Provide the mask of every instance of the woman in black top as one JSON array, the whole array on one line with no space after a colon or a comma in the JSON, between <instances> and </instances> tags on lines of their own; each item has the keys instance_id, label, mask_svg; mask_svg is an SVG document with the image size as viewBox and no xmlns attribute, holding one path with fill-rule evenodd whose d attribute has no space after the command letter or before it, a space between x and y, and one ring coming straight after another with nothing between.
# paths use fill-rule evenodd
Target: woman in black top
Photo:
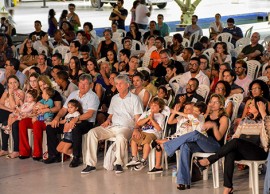
<instances>
[{"instance_id":1,"label":"woman in black top","mask_svg":"<svg viewBox=\"0 0 270 194\"><path fill-rule=\"evenodd\" d=\"M112 41L112 34L111 30L107 29L103 32L103 34L105 38L105 40L101 41L98 46L97 51L98 58L102 58L107 56L107 52L108 50L112 50L113 49L117 54L117 47L116 43Z\"/></svg>"}]
</instances>

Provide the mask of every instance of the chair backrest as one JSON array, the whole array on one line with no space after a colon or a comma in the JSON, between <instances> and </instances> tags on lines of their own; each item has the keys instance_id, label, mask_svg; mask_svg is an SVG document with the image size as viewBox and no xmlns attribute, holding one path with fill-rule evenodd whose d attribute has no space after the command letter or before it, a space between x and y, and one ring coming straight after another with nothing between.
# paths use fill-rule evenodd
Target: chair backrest
<instances>
[{"instance_id":1,"label":"chair backrest","mask_svg":"<svg viewBox=\"0 0 270 194\"><path fill-rule=\"evenodd\" d=\"M195 32L191 34L189 39L190 43L190 45L189 46L193 48L194 44L198 42L200 33L199 29L198 31Z\"/></svg>"},{"instance_id":2,"label":"chair backrest","mask_svg":"<svg viewBox=\"0 0 270 194\"><path fill-rule=\"evenodd\" d=\"M106 57L102 57L104 58L99 58L101 59L97 60L97 64L99 64L106 61Z\"/></svg>"},{"instance_id":3,"label":"chair backrest","mask_svg":"<svg viewBox=\"0 0 270 194\"><path fill-rule=\"evenodd\" d=\"M145 107L145 111L147 111L149 107L150 102L152 98L152 95L149 91L149 99L147 103L147 106Z\"/></svg>"},{"instance_id":4,"label":"chair backrest","mask_svg":"<svg viewBox=\"0 0 270 194\"><path fill-rule=\"evenodd\" d=\"M229 42L231 42L232 38L232 34L225 32L218 34L216 38L216 41Z\"/></svg>"},{"instance_id":5,"label":"chair backrest","mask_svg":"<svg viewBox=\"0 0 270 194\"><path fill-rule=\"evenodd\" d=\"M121 34L121 37L125 37L127 32L125 30L121 29L117 29L117 32Z\"/></svg>"},{"instance_id":6,"label":"chair backrest","mask_svg":"<svg viewBox=\"0 0 270 194\"><path fill-rule=\"evenodd\" d=\"M166 48L168 45L168 43L172 43L173 36L165 36L164 39L166 43Z\"/></svg>"},{"instance_id":7,"label":"chair backrest","mask_svg":"<svg viewBox=\"0 0 270 194\"><path fill-rule=\"evenodd\" d=\"M22 71L23 74L27 74L27 73L34 65L30 66L29 66Z\"/></svg>"},{"instance_id":8,"label":"chair backrest","mask_svg":"<svg viewBox=\"0 0 270 194\"><path fill-rule=\"evenodd\" d=\"M66 54L70 49L68 46L58 46L53 49L53 54L58 53L60 53L61 54L63 59L64 59Z\"/></svg>"},{"instance_id":9,"label":"chair backrest","mask_svg":"<svg viewBox=\"0 0 270 194\"><path fill-rule=\"evenodd\" d=\"M263 82L268 82L269 80L267 76L262 76L257 78L259 80L265 81Z\"/></svg>"},{"instance_id":10,"label":"chair backrest","mask_svg":"<svg viewBox=\"0 0 270 194\"><path fill-rule=\"evenodd\" d=\"M243 100L243 94L234 94L230 97L233 99L233 111L231 119L232 121L236 118L238 113L239 107Z\"/></svg>"},{"instance_id":11,"label":"chair backrest","mask_svg":"<svg viewBox=\"0 0 270 194\"><path fill-rule=\"evenodd\" d=\"M258 76L259 70L261 65L260 62L259 62L255 60L250 60L245 62L247 62L248 69L247 72L248 77L249 76L251 77L249 78L256 79Z\"/></svg>"},{"instance_id":12,"label":"chair backrest","mask_svg":"<svg viewBox=\"0 0 270 194\"><path fill-rule=\"evenodd\" d=\"M147 67L139 67L138 66L137 71L141 72L140 71L144 70L148 72L150 74L151 74L151 70Z\"/></svg>"},{"instance_id":13,"label":"chair backrest","mask_svg":"<svg viewBox=\"0 0 270 194\"><path fill-rule=\"evenodd\" d=\"M46 54L44 55L48 56L48 50L43 46L39 46L38 48L34 48L37 50L38 54Z\"/></svg>"},{"instance_id":14,"label":"chair backrest","mask_svg":"<svg viewBox=\"0 0 270 194\"><path fill-rule=\"evenodd\" d=\"M210 87L206 85L202 84L200 84L197 90L196 89L197 94L201 95L205 100L206 101L210 91Z\"/></svg>"},{"instance_id":15,"label":"chair backrest","mask_svg":"<svg viewBox=\"0 0 270 194\"><path fill-rule=\"evenodd\" d=\"M169 80L169 84L173 90L175 94L177 93L180 87L180 83L182 82L182 76L180 75L178 75L174 77Z\"/></svg>"},{"instance_id":16,"label":"chair backrest","mask_svg":"<svg viewBox=\"0 0 270 194\"><path fill-rule=\"evenodd\" d=\"M189 47L190 43L190 42L187 38L183 38L182 44L184 48Z\"/></svg>"},{"instance_id":17,"label":"chair backrest","mask_svg":"<svg viewBox=\"0 0 270 194\"><path fill-rule=\"evenodd\" d=\"M229 54L231 50L235 48L233 44L230 42L226 42L227 46L227 50Z\"/></svg>"},{"instance_id":18,"label":"chair backrest","mask_svg":"<svg viewBox=\"0 0 270 194\"><path fill-rule=\"evenodd\" d=\"M214 52L215 54L215 52L214 48L208 48L210 49L206 49L203 53L204 55L208 57L209 61L210 61L211 56Z\"/></svg>"},{"instance_id":19,"label":"chair backrest","mask_svg":"<svg viewBox=\"0 0 270 194\"><path fill-rule=\"evenodd\" d=\"M248 37L244 37L239 39L236 41L235 47L239 47L243 48L248 45L250 44L250 38Z\"/></svg>"},{"instance_id":20,"label":"chair backrest","mask_svg":"<svg viewBox=\"0 0 270 194\"><path fill-rule=\"evenodd\" d=\"M132 40L132 45L131 50L141 50L143 46L142 46L141 42L136 40ZM140 46L139 47L139 49L136 49L136 45Z\"/></svg>"},{"instance_id":21,"label":"chair backrest","mask_svg":"<svg viewBox=\"0 0 270 194\"><path fill-rule=\"evenodd\" d=\"M243 48L244 47L236 47L234 50L235 56L233 56L237 58L238 56L241 52Z\"/></svg>"},{"instance_id":22,"label":"chair backrest","mask_svg":"<svg viewBox=\"0 0 270 194\"><path fill-rule=\"evenodd\" d=\"M245 37L246 37L250 38L252 33L253 27L252 25L245 33Z\"/></svg>"},{"instance_id":23,"label":"chair backrest","mask_svg":"<svg viewBox=\"0 0 270 194\"><path fill-rule=\"evenodd\" d=\"M268 63L265 63L262 68L262 74L263 74L265 70L268 65Z\"/></svg>"}]
</instances>

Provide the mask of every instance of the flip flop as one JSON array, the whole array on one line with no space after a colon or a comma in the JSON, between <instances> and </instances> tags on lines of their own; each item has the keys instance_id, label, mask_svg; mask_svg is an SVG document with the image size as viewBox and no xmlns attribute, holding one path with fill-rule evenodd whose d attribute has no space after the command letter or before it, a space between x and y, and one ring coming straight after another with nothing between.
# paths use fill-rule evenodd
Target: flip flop
<instances>
[{"instance_id":1,"label":"flip flop","mask_svg":"<svg viewBox=\"0 0 270 194\"><path fill-rule=\"evenodd\" d=\"M14 153L9 154L5 157L9 159L14 159L19 157L19 153L18 154L14 154ZM14 154L14 155L13 154ZM15 156L14 156L15 155Z\"/></svg>"},{"instance_id":2,"label":"flip flop","mask_svg":"<svg viewBox=\"0 0 270 194\"><path fill-rule=\"evenodd\" d=\"M3 151L1 154L0 152L0 157L2 157L8 155L10 153L6 152L4 153Z\"/></svg>"}]
</instances>

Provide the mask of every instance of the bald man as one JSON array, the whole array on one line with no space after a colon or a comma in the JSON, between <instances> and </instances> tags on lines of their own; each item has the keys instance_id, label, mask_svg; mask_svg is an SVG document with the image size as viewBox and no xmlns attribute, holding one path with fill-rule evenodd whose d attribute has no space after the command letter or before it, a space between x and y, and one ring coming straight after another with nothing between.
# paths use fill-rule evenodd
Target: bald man
<instances>
[{"instance_id":1,"label":"bald man","mask_svg":"<svg viewBox=\"0 0 270 194\"><path fill-rule=\"evenodd\" d=\"M254 32L251 37L251 44L244 47L241 52L238 56L238 59L243 59L247 57L249 61L250 60L258 60L259 62L261 55L262 57L263 50L264 52L264 48L260 43L259 45L260 35L258 32Z\"/></svg>"}]
</instances>

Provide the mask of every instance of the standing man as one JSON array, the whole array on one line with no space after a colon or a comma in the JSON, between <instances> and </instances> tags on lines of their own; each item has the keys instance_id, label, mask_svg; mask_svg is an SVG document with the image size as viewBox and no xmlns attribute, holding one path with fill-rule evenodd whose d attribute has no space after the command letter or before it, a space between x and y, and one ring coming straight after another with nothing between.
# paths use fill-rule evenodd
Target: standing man
<instances>
[{"instance_id":1,"label":"standing man","mask_svg":"<svg viewBox=\"0 0 270 194\"><path fill-rule=\"evenodd\" d=\"M138 25L139 29L141 29L145 30L147 27L149 22L149 18L151 15L152 5L151 3L149 9L146 5L146 1L144 0L140 0L140 4L136 7L136 17L135 21Z\"/></svg>"},{"instance_id":2,"label":"standing man","mask_svg":"<svg viewBox=\"0 0 270 194\"><path fill-rule=\"evenodd\" d=\"M96 94L91 90L92 84L92 77L87 74L83 74L79 77L79 81L78 85L79 89L71 93L62 108L58 113L51 123L51 125L48 125L46 128L48 147L48 151L49 157L43 162L47 164L53 163L61 161L60 153L57 152L56 148L59 142L58 141L57 134L63 134L64 124L59 124L60 119L66 115L68 108L67 103L72 99L76 99L81 103L83 110L83 114L78 117L72 119L69 123L71 130L72 128L73 148L73 159L69 166L72 167L77 167L82 163L80 157L81 157L82 143L82 135L87 133L93 127L96 117L97 110L99 105L99 100Z\"/></svg>"},{"instance_id":3,"label":"standing man","mask_svg":"<svg viewBox=\"0 0 270 194\"><path fill-rule=\"evenodd\" d=\"M41 21L37 20L34 22L34 24L35 32L34 30L31 34L30 32L29 39L32 40L34 43L35 41L40 39L40 34L45 32L41 30L42 26Z\"/></svg>"},{"instance_id":4,"label":"standing man","mask_svg":"<svg viewBox=\"0 0 270 194\"><path fill-rule=\"evenodd\" d=\"M116 161L114 162L115 168L115 173L122 173L123 169L122 167L124 164L123 160L125 156L125 151L127 148L129 139L131 138L132 133L135 138L139 138L139 132L136 123L143 111L142 105L140 100L138 96L130 92L129 88L131 84L128 77L125 75L119 75L114 79L115 81L116 87L119 93L112 98L108 112L109 115L106 121L100 126L93 129L88 133L87 144L87 149L86 153L83 153L86 159L86 168L82 170L82 174L89 173L96 170L97 158L97 149L99 140L105 140L113 137L116 138Z\"/></svg>"},{"instance_id":5,"label":"standing man","mask_svg":"<svg viewBox=\"0 0 270 194\"><path fill-rule=\"evenodd\" d=\"M241 38L243 37L243 33L241 29L241 28L238 27L234 25L235 22L233 18L228 18L227 21L227 26L228 27L224 28L222 32L226 32L232 34L232 38L231 43L235 46L236 41Z\"/></svg>"},{"instance_id":6,"label":"standing man","mask_svg":"<svg viewBox=\"0 0 270 194\"><path fill-rule=\"evenodd\" d=\"M112 23L116 23L118 27L118 29L122 29L125 30L125 21L128 14L128 11L123 7L124 1L125 0L118 0L117 3L117 4L114 8L109 18L112 22Z\"/></svg>"},{"instance_id":7,"label":"standing man","mask_svg":"<svg viewBox=\"0 0 270 194\"><path fill-rule=\"evenodd\" d=\"M156 27L157 28L155 29L160 31L160 36L165 37L165 36L169 36L170 30L169 26L165 23L162 21L164 21L164 17L163 14L158 14L157 19L158 23L157 21Z\"/></svg>"}]
</instances>

